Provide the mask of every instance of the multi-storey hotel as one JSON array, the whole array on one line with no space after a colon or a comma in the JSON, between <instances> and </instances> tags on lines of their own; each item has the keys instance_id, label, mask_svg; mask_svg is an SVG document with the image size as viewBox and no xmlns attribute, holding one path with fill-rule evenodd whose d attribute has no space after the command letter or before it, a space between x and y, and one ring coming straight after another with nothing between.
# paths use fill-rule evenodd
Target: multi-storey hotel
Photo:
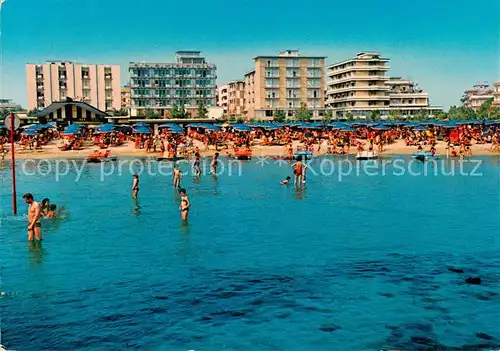
<instances>
[{"instance_id":1,"label":"multi-storey hotel","mask_svg":"<svg viewBox=\"0 0 500 351\"><path fill-rule=\"evenodd\" d=\"M227 116L243 116L245 109L245 82L241 80L236 80L228 83L228 95Z\"/></svg>"},{"instance_id":2,"label":"multi-storey hotel","mask_svg":"<svg viewBox=\"0 0 500 351\"><path fill-rule=\"evenodd\" d=\"M217 106L222 107L223 109L223 114L227 116L228 102L228 92L229 86L230 85L226 84L217 88Z\"/></svg>"},{"instance_id":3,"label":"multi-storey hotel","mask_svg":"<svg viewBox=\"0 0 500 351\"><path fill-rule=\"evenodd\" d=\"M121 109L128 109L130 106L130 86L127 85L121 88Z\"/></svg>"},{"instance_id":4,"label":"multi-storey hotel","mask_svg":"<svg viewBox=\"0 0 500 351\"><path fill-rule=\"evenodd\" d=\"M351 59L330 65L327 70L328 80L328 86L326 104L328 108L330 108L340 117L344 111L349 111L355 116L369 115L374 110L382 111L387 110L390 104L390 87L386 83L388 79L386 73L389 69L388 62L389 58L382 58L379 53L371 52L361 52Z\"/></svg>"},{"instance_id":5,"label":"multi-storey hotel","mask_svg":"<svg viewBox=\"0 0 500 351\"><path fill-rule=\"evenodd\" d=\"M500 107L500 81L493 83L494 89L493 94L494 98L493 105Z\"/></svg>"},{"instance_id":6,"label":"multi-storey hotel","mask_svg":"<svg viewBox=\"0 0 500 351\"><path fill-rule=\"evenodd\" d=\"M388 116L391 111L397 111L403 116L409 116L417 114L423 111L431 116L443 110L441 106L429 106L429 96L412 81L398 77L391 78L387 75L389 58L383 58L379 52L361 52L351 59L330 65L327 70L328 80L328 85L326 105L333 111L336 117L343 117L347 111L355 117L369 116L374 111L378 111L381 116Z\"/></svg>"},{"instance_id":7,"label":"multi-storey hotel","mask_svg":"<svg viewBox=\"0 0 500 351\"><path fill-rule=\"evenodd\" d=\"M120 65L90 64L80 64L69 62L57 62L48 62L44 64L27 64L26 68L28 103L28 109L41 109L47 107L53 102L65 100L67 97L77 100L83 101L103 111L114 110L119 110L121 107L120 92Z\"/></svg>"},{"instance_id":8,"label":"multi-storey hotel","mask_svg":"<svg viewBox=\"0 0 500 351\"><path fill-rule=\"evenodd\" d=\"M465 90L462 100L464 106L471 108L475 111L479 109L482 104L493 98L493 91L488 83L479 83L474 85L472 89Z\"/></svg>"},{"instance_id":9,"label":"multi-storey hotel","mask_svg":"<svg viewBox=\"0 0 500 351\"><path fill-rule=\"evenodd\" d=\"M298 50L288 50L282 52L277 56L259 56L254 58L255 69L245 74L245 90L244 97L246 101L245 111L248 118L272 117L275 110L281 110L291 117L303 105L311 111L313 116L322 115L324 110L325 66L325 57L311 56L300 56Z\"/></svg>"},{"instance_id":10,"label":"multi-storey hotel","mask_svg":"<svg viewBox=\"0 0 500 351\"><path fill-rule=\"evenodd\" d=\"M181 106L192 116L196 116L197 105L201 102L208 108L216 106L216 65L208 63L199 51L178 51L176 55L176 63L157 63L131 62L129 66L131 95L131 116L143 116L146 109L151 109L163 116L167 116L174 105Z\"/></svg>"},{"instance_id":11,"label":"multi-storey hotel","mask_svg":"<svg viewBox=\"0 0 500 351\"><path fill-rule=\"evenodd\" d=\"M430 106L428 93L419 88L418 85L411 80L398 77L392 77L386 81L386 85L389 87L390 107L391 111L397 111L402 115L409 116L417 114L420 111L425 111L430 115L434 115L442 110L442 106Z\"/></svg>"}]
</instances>

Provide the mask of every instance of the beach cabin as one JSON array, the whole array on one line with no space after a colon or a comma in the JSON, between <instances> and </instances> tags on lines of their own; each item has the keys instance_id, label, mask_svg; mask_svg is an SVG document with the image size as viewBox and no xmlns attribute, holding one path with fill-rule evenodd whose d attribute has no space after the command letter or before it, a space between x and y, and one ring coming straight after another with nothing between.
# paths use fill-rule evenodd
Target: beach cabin
<instances>
[{"instance_id":1,"label":"beach cabin","mask_svg":"<svg viewBox=\"0 0 500 351\"><path fill-rule=\"evenodd\" d=\"M59 125L68 125L74 123L90 124L105 123L108 115L104 112L83 101L74 101L68 97L65 101L58 102L54 102L38 113L38 116L40 123L56 122Z\"/></svg>"}]
</instances>

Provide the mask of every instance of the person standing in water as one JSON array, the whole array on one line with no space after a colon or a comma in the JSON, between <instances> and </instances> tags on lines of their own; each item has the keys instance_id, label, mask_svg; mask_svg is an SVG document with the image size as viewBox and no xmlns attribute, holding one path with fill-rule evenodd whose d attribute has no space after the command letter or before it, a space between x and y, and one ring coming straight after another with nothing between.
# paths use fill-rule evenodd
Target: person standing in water
<instances>
[{"instance_id":1,"label":"person standing in water","mask_svg":"<svg viewBox=\"0 0 500 351\"><path fill-rule=\"evenodd\" d=\"M174 188L180 188L181 176L182 174L179 168L178 169L178 165L174 165L173 174L173 182Z\"/></svg>"},{"instance_id":2,"label":"person standing in water","mask_svg":"<svg viewBox=\"0 0 500 351\"><path fill-rule=\"evenodd\" d=\"M199 177L201 173L200 164L200 155L197 151L195 154L195 159L193 164L194 174L197 177Z\"/></svg>"},{"instance_id":3,"label":"person standing in water","mask_svg":"<svg viewBox=\"0 0 500 351\"><path fill-rule=\"evenodd\" d=\"M181 197L181 203L179 207L180 213L181 211L181 216L182 220L186 222L188 218L188 215L190 207L190 202L185 189L184 190L183 188L179 190Z\"/></svg>"},{"instance_id":4,"label":"person standing in water","mask_svg":"<svg viewBox=\"0 0 500 351\"><path fill-rule=\"evenodd\" d=\"M211 163L211 173L214 175L216 175L218 163L218 158L219 154L220 153L216 152L213 157Z\"/></svg>"},{"instance_id":5,"label":"person standing in water","mask_svg":"<svg viewBox=\"0 0 500 351\"><path fill-rule=\"evenodd\" d=\"M29 205L28 212L28 225L27 229L28 235L28 240L32 242L34 238L39 241L43 240L42 239L41 228L40 216L41 218L41 208L40 204L35 201L31 193L27 193L23 195L24 201Z\"/></svg>"},{"instance_id":6,"label":"person standing in water","mask_svg":"<svg viewBox=\"0 0 500 351\"><path fill-rule=\"evenodd\" d=\"M302 157L300 157L296 160L298 161L292 165L294 176L294 185L301 184L303 180L303 170L304 166L302 162Z\"/></svg>"},{"instance_id":7,"label":"person standing in water","mask_svg":"<svg viewBox=\"0 0 500 351\"><path fill-rule=\"evenodd\" d=\"M138 194L139 190L139 176L136 174L133 175L132 193L133 199L137 199Z\"/></svg>"}]
</instances>

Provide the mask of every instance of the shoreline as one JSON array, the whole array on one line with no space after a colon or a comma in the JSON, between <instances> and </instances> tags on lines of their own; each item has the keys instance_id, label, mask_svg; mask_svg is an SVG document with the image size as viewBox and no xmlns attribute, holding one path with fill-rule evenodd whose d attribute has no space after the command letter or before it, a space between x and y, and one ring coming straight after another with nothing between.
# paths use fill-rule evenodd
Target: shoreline
<instances>
[{"instance_id":1,"label":"shoreline","mask_svg":"<svg viewBox=\"0 0 500 351\"><path fill-rule=\"evenodd\" d=\"M36 150L21 150L17 146L15 155L16 159L85 159L89 154L98 148L92 147L87 147L81 150L74 150L62 151L58 149L56 144L49 144L42 149ZM124 157L138 157L142 158L147 157L155 158L161 156L161 152L152 152L148 153L143 149L136 149L133 143L130 142L121 146L107 149L111 152L111 156ZM385 146L383 152L378 155L382 157L396 155L411 155L417 151L417 147L413 146L406 146L405 141L399 140L397 142ZM286 155L284 146L266 146L256 145L251 148L254 157L277 157ZM490 152L491 144L474 144L471 146L472 156L500 156L500 152ZM213 156L215 152L219 152L220 157L225 157L227 152L233 155L234 149L230 148L217 151L215 149L205 150L205 146L200 143L195 143L195 146L199 147L201 157ZM437 143L436 152L438 156L442 156L446 155L446 143L441 141ZM341 154L327 154L327 148L323 146L319 152L316 145L313 152L313 156L320 156L331 155L344 156ZM350 148L349 155L356 155L357 151L355 145ZM6 150L4 160L11 160L10 150ZM299 144L294 142L293 146L295 150Z\"/></svg>"}]
</instances>

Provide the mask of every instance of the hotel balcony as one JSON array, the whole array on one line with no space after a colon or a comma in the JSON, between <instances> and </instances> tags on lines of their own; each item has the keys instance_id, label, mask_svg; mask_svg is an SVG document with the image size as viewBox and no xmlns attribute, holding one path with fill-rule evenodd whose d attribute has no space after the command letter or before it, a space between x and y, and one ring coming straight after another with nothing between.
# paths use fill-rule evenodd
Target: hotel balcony
<instances>
[{"instance_id":1,"label":"hotel balcony","mask_svg":"<svg viewBox=\"0 0 500 351\"><path fill-rule=\"evenodd\" d=\"M330 102L335 103L347 101L385 101L389 102L389 98L388 97L378 96L350 96L338 98L335 98L330 96L327 101L332 101Z\"/></svg>"},{"instance_id":2,"label":"hotel balcony","mask_svg":"<svg viewBox=\"0 0 500 351\"><path fill-rule=\"evenodd\" d=\"M328 95L333 94L346 92L353 91L389 91L389 88L383 85L378 85L376 86L355 86L339 88L331 88L330 86L327 92Z\"/></svg>"},{"instance_id":3,"label":"hotel balcony","mask_svg":"<svg viewBox=\"0 0 500 351\"><path fill-rule=\"evenodd\" d=\"M394 98L401 98L405 99L418 98L422 98L427 99L428 97L428 93L394 93L390 92L390 96Z\"/></svg>"},{"instance_id":4,"label":"hotel balcony","mask_svg":"<svg viewBox=\"0 0 500 351\"><path fill-rule=\"evenodd\" d=\"M327 76L340 74L353 71L388 71L390 68L390 66L382 65L366 66L362 65L364 66L352 66L341 69L335 69L329 68L327 71Z\"/></svg>"},{"instance_id":5,"label":"hotel balcony","mask_svg":"<svg viewBox=\"0 0 500 351\"><path fill-rule=\"evenodd\" d=\"M327 85L328 83L329 87L331 85L343 83L353 81L385 81L389 80L389 77L381 76L357 76L353 75L345 77L341 78L337 78L339 79L328 77Z\"/></svg>"}]
</instances>

